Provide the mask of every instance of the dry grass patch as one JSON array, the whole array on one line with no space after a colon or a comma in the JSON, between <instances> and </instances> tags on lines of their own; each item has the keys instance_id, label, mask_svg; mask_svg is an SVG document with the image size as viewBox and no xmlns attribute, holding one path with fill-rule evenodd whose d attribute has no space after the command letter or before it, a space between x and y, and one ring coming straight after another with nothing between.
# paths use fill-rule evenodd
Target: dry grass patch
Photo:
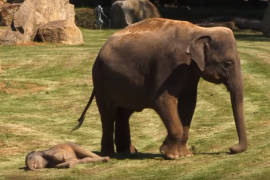
<instances>
[{"instance_id":1,"label":"dry grass patch","mask_svg":"<svg viewBox=\"0 0 270 180\"><path fill-rule=\"evenodd\" d=\"M36 93L44 90L48 87L44 86L41 86L37 84L27 82L11 81L4 81L0 82L0 93L10 94L21 95L32 93Z\"/></svg>"}]
</instances>

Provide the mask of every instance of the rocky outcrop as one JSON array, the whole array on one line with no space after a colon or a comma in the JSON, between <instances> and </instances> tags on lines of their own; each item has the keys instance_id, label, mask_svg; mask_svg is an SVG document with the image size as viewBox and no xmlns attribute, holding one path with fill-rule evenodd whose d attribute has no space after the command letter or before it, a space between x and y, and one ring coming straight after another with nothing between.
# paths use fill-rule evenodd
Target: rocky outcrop
<instances>
[{"instance_id":1,"label":"rocky outcrop","mask_svg":"<svg viewBox=\"0 0 270 180\"><path fill-rule=\"evenodd\" d=\"M0 12L2 7L6 2L6 0L0 0Z\"/></svg>"},{"instance_id":2,"label":"rocky outcrop","mask_svg":"<svg viewBox=\"0 0 270 180\"><path fill-rule=\"evenodd\" d=\"M70 0L41 0L43 1L35 0L25 0L17 12L15 13L14 18L9 30L6 31L0 38L0 44L17 44L26 43L34 40L38 31L39 27L47 24L53 21L66 21L70 24L73 24L75 27L75 15L74 6L68 2ZM80 36L70 38L73 40L79 38L82 43L83 41L82 37L81 33L73 33ZM71 44L73 43L71 40L67 41ZM78 40L74 43L77 44Z\"/></svg>"},{"instance_id":3,"label":"rocky outcrop","mask_svg":"<svg viewBox=\"0 0 270 180\"><path fill-rule=\"evenodd\" d=\"M235 22L233 21L227 21L223 22L207 22L197 23L197 25L204 27L217 27L217 26L221 27L225 27L229 28L233 30L237 29L236 25L235 27Z\"/></svg>"},{"instance_id":4,"label":"rocky outcrop","mask_svg":"<svg viewBox=\"0 0 270 180\"><path fill-rule=\"evenodd\" d=\"M36 38L37 41L46 42L56 43L71 44L81 44L83 43L82 39L84 39L81 37L82 35L78 27L76 27L74 23L70 23L69 21L65 20L62 20L58 21L53 21L39 27Z\"/></svg>"},{"instance_id":5,"label":"rocky outcrop","mask_svg":"<svg viewBox=\"0 0 270 180\"><path fill-rule=\"evenodd\" d=\"M234 19L236 26L240 29L249 29L261 31L262 29L262 22L259 20L253 19L239 18L235 18L235 21Z\"/></svg>"},{"instance_id":6,"label":"rocky outcrop","mask_svg":"<svg viewBox=\"0 0 270 180\"><path fill-rule=\"evenodd\" d=\"M8 26L10 26L12 21L13 18L14 20L14 16L16 12L17 12L20 7L21 4L17 3L12 4L6 3L2 6L2 8L0 13L1 25Z\"/></svg>"},{"instance_id":7,"label":"rocky outcrop","mask_svg":"<svg viewBox=\"0 0 270 180\"><path fill-rule=\"evenodd\" d=\"M113 3L111 9L111 27L114 28L122 28L126 26L142 20L148 18L160 17L160 14L155 6L148 0L118 0Z\"/></svg>"}]
</instances>

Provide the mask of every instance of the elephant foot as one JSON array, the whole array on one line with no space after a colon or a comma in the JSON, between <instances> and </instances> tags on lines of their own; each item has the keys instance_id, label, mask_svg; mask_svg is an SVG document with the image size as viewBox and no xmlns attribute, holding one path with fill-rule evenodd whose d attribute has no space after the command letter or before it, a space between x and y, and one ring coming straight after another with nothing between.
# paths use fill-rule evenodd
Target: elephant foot
<instances>
[{"instance_id":1,"label":"elephant foot","mask_svg":"<svg viewBox=\"0 0 270 180\"><path fill-rule=\"evenodd\" d=\"M135 146L131 144L129 147L123 148L122 148L118 146L117 149L117 153L132 154L136 154L138 152Z\"/></svg>"},{"instance_id":2,"label":"elephant foot","mask_svg":"<svg viewBox=\"0 0 270 180\"><path fill-rule=\"evenodd\" d=\"M186 145L182 145L180 148L179 153L181 158L182 157L189 157L193 156L193 153L189 150L187 149Z\"/></svg>"},{"instance_id":3,"label":"elephant foot","mask_svg":"<svg viewBox=\"0 0 270 180\"><path fill-rule=\"evenodd\" d=\"M162 155L163 155L165 159L175 159L179 158L179 154L177 148L176 148L171 145L163 145L160 147L160 151Z\"/></svg>"},{"instance_id":4,"label":"elephant foot","mask_svg":"<svg viewBox=\"0 0 270 180\"><path fill-rule=\"evenodd\" d=\"M136 154L138 152L136 148L132 143L130 146L130 153L132 154Z\"/></svg>"},{"instance_id":5,"label":"elephant foot","mask_svg":"<svg viewBox=\"0 0 270 180\"><path fill-rule=\"evenodd\" d=\"M176 159L180 157L188 157L193 155L191 151L190 151L186 148L186 144L181 143L183 142L169 140L167 137L165 141L163 144L160 148L160 151L162 155L163 155L165 159Z\"/></svg>"}]
</instances>

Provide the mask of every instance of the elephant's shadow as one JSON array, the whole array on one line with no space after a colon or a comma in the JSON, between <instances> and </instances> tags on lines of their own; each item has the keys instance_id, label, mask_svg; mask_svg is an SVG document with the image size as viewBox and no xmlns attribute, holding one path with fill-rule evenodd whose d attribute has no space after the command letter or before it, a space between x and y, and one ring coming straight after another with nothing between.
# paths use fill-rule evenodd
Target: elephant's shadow
<instances>
[{"instance_id":1,"label":"elephant's shadow","mask_svg":"<svg viewBox=\"0 0 270 180\"><path fill-rule=\"evenodd\" d=\"M135 154L115 154L111 156L110 155L111 159L123 160L124 159L138 160L151 159L155 159L159 160L164 158L165 157L161 154L155 153L146 153L138 152ZM220 155L231 155L231 153L229 152L225 152L225 151L223 152L193 152L193 154L194 156L203 155L215 156ZM94 153L100 154L100 152L96 152Z\"/></svg>"},{"instance_id":2,"label":"elephant's shadow","mask_svg":"<svg viewBox=\"0 0 270 180\"><path fill-rule=\"evenodd\" d=\"M164 157L160 154L156 153L146 153L138 152L134 154L128 154L124 153L116 154L110 156L111 159L115 159L119 160L128 159L140 160L149 159L160 159ZM100 155L100 152L93 152L95 153Z\"/></svg>"},{"instance_id":3,"label":"elephant's shadow","mask_svg":"<svg viewBox=\"0 0 270 180\"><path fill-rule=\"evenodd\" d=\"M229 152L224 152L226 151L222 152L193 152L193 155L220 155L224 154L227 155L231 155L231 153Z\"/></svg>"}]
</instances>

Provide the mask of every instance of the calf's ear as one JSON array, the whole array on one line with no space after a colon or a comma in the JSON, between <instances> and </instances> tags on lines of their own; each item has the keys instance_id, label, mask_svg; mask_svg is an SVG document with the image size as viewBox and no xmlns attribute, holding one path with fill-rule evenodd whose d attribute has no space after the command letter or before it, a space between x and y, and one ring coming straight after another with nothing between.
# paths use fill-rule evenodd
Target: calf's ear
<instances>
[{"instance_id":1,"label":"calf's ear","mask_svg":"<svg viewBox=\"0 0 270 180\"><path fill-rule=\"evenodd\" d=\"M205 63L206 53L207 47L209 47L209 43L211 40L210 36L201 36L196 38L195 38L191 41L186 50L186 53L190 55L192 60L197 64L198 68L202 71L204 71L205 67Z\"/></svg>"}]
</instances>

